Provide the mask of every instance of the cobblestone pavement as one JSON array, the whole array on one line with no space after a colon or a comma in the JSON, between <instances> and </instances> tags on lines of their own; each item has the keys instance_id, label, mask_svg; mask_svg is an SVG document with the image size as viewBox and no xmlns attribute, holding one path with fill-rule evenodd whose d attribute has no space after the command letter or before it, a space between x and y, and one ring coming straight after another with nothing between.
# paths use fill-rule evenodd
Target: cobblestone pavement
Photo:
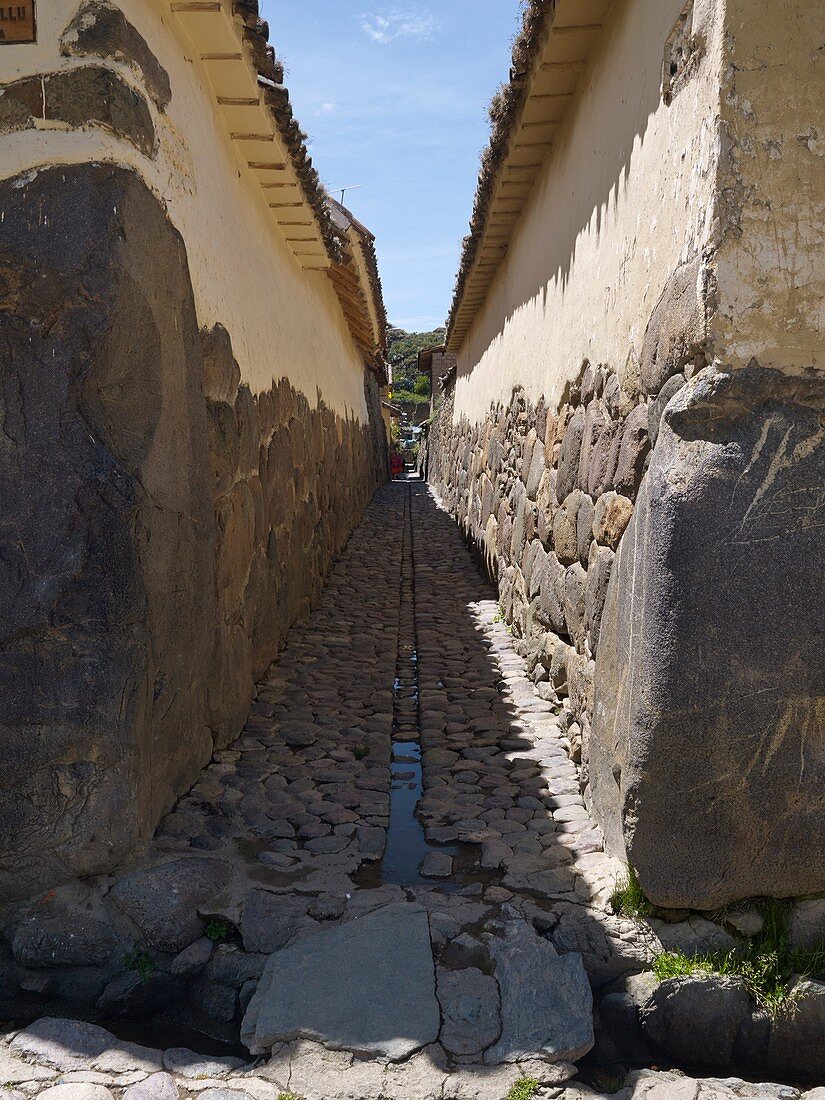
<instances>
[{"instance_id":1,"label":"cobblestone pavement","mask_svg":"<svg viewBox=\"0 0 825 1100\"><path fill-rule=\"evenodd\" d=\"M270 892L298 886L303 895L324 895L327 910L362 886L384 886L382 900L402 898L402 885L417 897L427 881L409 861L381 860L397 826L399 859L414 847L427 857L440 893L462 886L464 894L500 904L518 895L531 912L558 910L556 902L603 907L619 867L602 853L601 837L586 813L556 705L537 698L499 614L493 590L481 577L455 526L420 483L395 483L380 491L331 575L319 608L290 634L288 647L260 690L242 737L216 759L158 830L157 845L164 850L211 853L242 865L248 878ZM419 812L427 842L419 839L409 799L400 798L391 823L392 746L420 743L424 789ZM394 786L417 785L416 761L402 755Z\"/></svg>"},{"instance_id":2,"label":"cobblestone pavement","mask_svg":"<svg viewBox=\"0 0 825 1100\"><path fill-rule=\"evenodd\" d=\"M162 1064L175 1069L173 1085L154 1077L153 1091L130 1094L130 1100L173 1095L169 1087L201 1092L204 1100L242 1100L288 1090L309 1099L500 1097L525 1074L556 1096L594 1040L591 985L598 986L650 962L656 937L609 912L608 899L621 867L602 852L601 837L586 813L567 737L568 716L561 701L538 699L498 612L494 591L480 575L456 527L425 485L410 481L381 488L332 571L317 609L289 634L288 646L261 686L242 736L212 762L161 825L148 853L120 876L71 884L6 916L7 951L0 959L2 1011L34 1016L76 1014L100 1020L151 1016L161 1041L164 1027L186 1025L237 1038L264 1061L254 1070L224 1064L202 1073L177 1072L174 1051ZM31 1097L55 1077L30 1080L13 1059L42 1060L42 1050L96 1042L87 1036L55 1039L46 1026L46 1039L17 1039L0 1059L9 1082ZM70 1066L103 1091L141 1084L149 1068L131 1066L107 1077L93 1057ZM53 1094L54 1100L87 1100L79 1094Z\"/></svg>"}]
</instances>

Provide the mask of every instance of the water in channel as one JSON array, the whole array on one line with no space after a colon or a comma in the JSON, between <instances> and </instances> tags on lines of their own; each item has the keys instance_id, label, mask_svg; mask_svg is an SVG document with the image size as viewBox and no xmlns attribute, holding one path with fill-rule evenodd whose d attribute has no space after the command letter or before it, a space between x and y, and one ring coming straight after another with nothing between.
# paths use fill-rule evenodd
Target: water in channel
<instances>
[{"instance_id":1,"label":"water in channel","mask_svg":"<svg viewBox=\"0 0 825 1100\"><path fill-rule=\"evenodd\" d=\"M461 884L454 876L446 880L426 878L421 874L421 863L432 851L442 851L455 858L459 852L456 846L438 846L428 843L417 809L423 793L419 703L418 663L415 614L414 545L411 517L411 492L406 486L401 561L398 651L394 688L391 775L391 804L386 849L378 869L381 882L404 886L429 885L444 890L458 889Z\"/></svg>"}]
</instances>

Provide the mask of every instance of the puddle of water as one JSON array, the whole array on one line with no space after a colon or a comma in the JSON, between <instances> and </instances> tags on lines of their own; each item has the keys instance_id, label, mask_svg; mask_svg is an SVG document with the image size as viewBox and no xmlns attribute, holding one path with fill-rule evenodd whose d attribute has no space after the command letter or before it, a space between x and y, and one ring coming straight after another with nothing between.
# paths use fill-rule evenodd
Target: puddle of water
<instances>
[{"instance_id":1,"label":"puddle of water","mask_svg":"<svg viewBox=\"0 0 825 1100\"><path fill-rule=\"evenodd\" d=\"M423 793L420 743L416 741L394 741L391 765L391 806L386 848L380 868L382 882L406 886L427 885L438 888L459 888L460 884L444 883L423 877L420 873L421 862L431 851L440 850L455 856L457 849L452 846L437 847L427 842L422 824L415 813Z\"/></svg>"}]
</instances>

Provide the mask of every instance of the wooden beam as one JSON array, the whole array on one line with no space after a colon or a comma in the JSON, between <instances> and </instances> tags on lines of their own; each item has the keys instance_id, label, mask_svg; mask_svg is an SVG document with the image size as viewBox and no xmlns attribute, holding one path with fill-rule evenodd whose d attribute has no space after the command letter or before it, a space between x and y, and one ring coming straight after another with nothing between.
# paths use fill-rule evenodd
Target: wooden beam
<instances>
[{"instance_id":1,"label":"wooden beam","mask_svg":"<svg viewBox=\"0 0 825 1100\"><path fill-rule=\"evenodd\" d=\"M243 61L243 56L239 53L208 53L199 55L202 61Z\"/></svg>"},{"instance_id":2,"label":"wooden beam","mask_svg":"<svg viewBox=\"0 0 825 1100\"><path fill-rule=\"evenodd\" d=\"M587 64L587 59L577 59L577 60L562 62L543 62L540 67L542 72L580 72L584 70Z\"/></svg>"},{"instance_id":3,"label":"wooden beam","mask_svg":"<svg viewBox=\"0 0 825 1100\"><path fill-rule=\"evenodd\" d=\"M260 100L256 98L244 98L222 97L218 96L217 101L220 106L245 107L261 107Z\"/></svg>"},{"instance_id":4,"label":"wooden beam","mask_svg":"<svg viewBox=\"0 0 825 1100\"><path fill-rule=\"evenodd\" d=\"M533 93L528 96L528 101L542 101L570 99L574 96L574 92L565 92L561 93Z\"/></svg>"},{"instance_id":5,"label":"wooden beam","mask_svg":"<svg viewBox=\"0 0 825 1100\"><path fill-rule=\"evenodd\" d=\"M553 26L551 29L551 35L564 35L580 33L595 33L601 31L603 26L602 24L583 24L581 25L559 26Z\"/></svg>"},{"instance_id":6,"label":"wooden beam","mask_svg":"<svg viewBox=\"0 0 825 1100\"><path fill-rule=\"evenodd\" d=\"M282 162L270 162L248 161L247 163L250 168L254 170L269 171L286 171L286 164Z\"/></svg>"}]
</instances>

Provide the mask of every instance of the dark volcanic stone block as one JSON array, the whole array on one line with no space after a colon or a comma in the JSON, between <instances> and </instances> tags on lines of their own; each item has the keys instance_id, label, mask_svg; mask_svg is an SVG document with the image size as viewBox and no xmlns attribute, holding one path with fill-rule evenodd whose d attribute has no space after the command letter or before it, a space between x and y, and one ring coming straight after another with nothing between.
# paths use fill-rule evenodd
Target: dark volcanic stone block
<instances>
[{"instance_id":1,"label":"dark volcanic stone block","mask_svg":"<svg viewBox=\"0 0 825 1100\"><path fill-rule=\"evenodd\" d=\"M213 522L210 504L206 420L200 389L201 351L185 248L157 200L134 173L119 167L86 164L42 169L34 178L3 181L0 232L0 372L3 431L0 435L0 717L0 894L9 898L70 877L113 867L128 853L210 755L203 705L214 602Z\"/></svg>"},{"instance_id":2,"label":"dark volcanic stone block","mask_svg":"<svg viewBox=\"0 0 825 1100\"><path fill-rule=\"evenodd\" d=\"M155 132L147 102L108 67L89 65L26 79L6 86L0 99L0 134L34 127L35 119L61 122L73 128L83 128L89 125L101 126L130 141L142 152L149 156L153 154L155 143Z\"/></svg>"},{"instance_id":3,"label":"dark volcanic stone block","mask_svg":"<svg viewBox=\"0 0 825 1100\"><path fill-rule=\"evenodd\" d=\"M118 8L107 3L93 2L82 5L61 38L61 52L67 56L95 56L132 65L140 72L147 90L152 98L159 107L163 108L171 101L171 89L168 75L148 46L144 39Z\"/></svg>"},{"instance_id":4,"label":"dark volcanic stone block","mask_svg":"<svg viewBox=\"0 0 825 1100\"><path fill-rule=\"evenodd\" d=\"M602 620L590 768L594 806L614 852L626 847L647 896L662 906L713 909L737 899L766 895L786 898L825 891L825 606L822 581L825 466L825 385L748 367L727 375L705 369L670 400L638 503L617 555Z\"/></svg>"}]
</instances>

